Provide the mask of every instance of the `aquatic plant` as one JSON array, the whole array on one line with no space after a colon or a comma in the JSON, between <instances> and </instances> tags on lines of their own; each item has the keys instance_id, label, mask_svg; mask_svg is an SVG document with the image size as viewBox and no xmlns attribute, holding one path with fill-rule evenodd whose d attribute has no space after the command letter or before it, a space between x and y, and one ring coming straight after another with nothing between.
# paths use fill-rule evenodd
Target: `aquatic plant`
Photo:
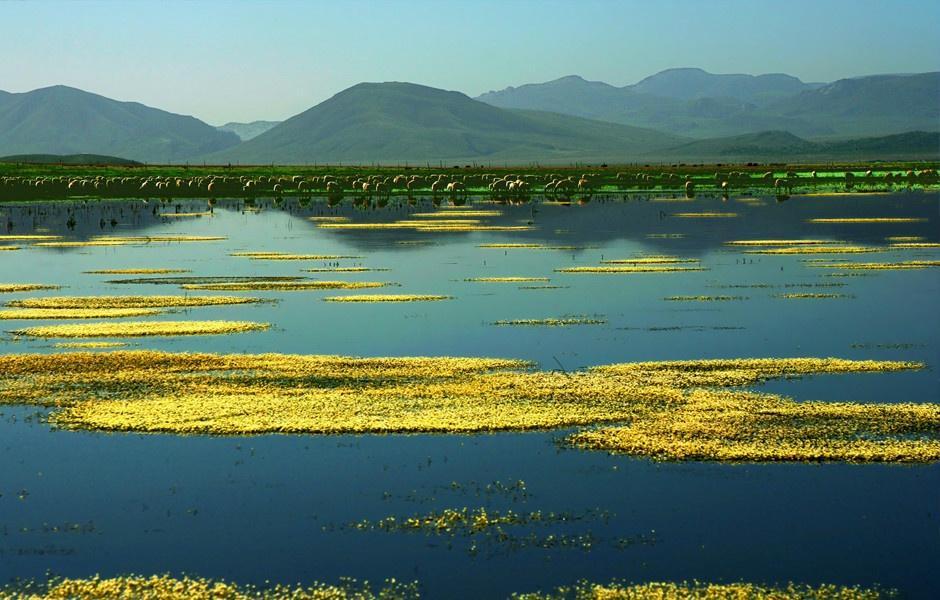
<instances>
[{"instance_id":1,"label":"aquatic plant","mask_svg":"<svg viewBox=\"0 0 940 600\"><path fill-rule=\"evenodd\" d=\"M745 254L787 255L828 254L850 254L865 253L884 252L888 248L881 247L859 246L802 246L800 247L766 248L759 249L745 250Z\"/></svg>"},{"instance_id":2,"label":"aquatic plant","mask_svg":"<svg viewBox=\"0 0 940 600\"><path fill-rule=\"evenodd\" d=\"M191 271L187 269L161 268L125 268L123 269L107 269L84 271L85 274L163 274L186 273Z\"/></svg>"},{"instance_id":3,"label":"aquatic plant","mask_svg":"<svg viewBox=\"0 0 940 600\"><path fill-rule=\"evenodd\" d=\"M828 268L852 270L896 270L921 269L935 267L940 267L940 261L915 260L915 261L892 262L878 263L847 262L827 263L810 263L809 266L820 268Z\"/></svg>"},{"instance_id":4,"label":"aquatic plant","mask_svg":"<svg viewBox=\"0 0 940 600\"><path fill-rule=\"evenodd\" d=\"M138 296L55 296L19 299L8 302L8 306L35 309L80 309L84 310L150 308L174 308L208 306L234 305L263 302L260 298L225 296Z\"/></svg>"},{"instance_id":5,"label":"aquatic plant","mask_svg":"<svg viewBox=\"0 0 940 600\"><path fill-rule=\"evenodd\" d=\"M602 264L671 264L694 263L698 263L700 259L690 258L684 258L665 256L649 256L623 259L610 259L601 261Z\"/></svg>"},{"instance_id":6,"label":"aquatic plant","mask_svg":"<svg viewBox=\"0 0 940 600\"><path fill-rule=\"evenodd\" d=\"M61 288L61 286L52 284L0 284L0 293L15 293L45 290L56 290Z\"/></svg>"},{"instance_id":7,"label":"aquatic plant","mask_svg":"<svg viewBox=\"0 0 940 600\"><path fill-rule=\"evenodd\" d=\"M333 302L351 302L362 303L385 302L404 302L427 301L438 301L451 299L454 297L442 295L397 294L374 294L372 295L357 295L331 296L323 298L324 301Z\"/></svg>"},{"instance_id":8,"label":"aquatic plant","mask_svg":"<svg viewBox=\"0 0 940 600\"><path fill-rule=\"evenodd\" d=\"M383 268L355 267L326 267L324 268L305 268L300 270L304 272L377 272L388 271L391 269Z\"/></svg>"},{"instance_id":9,"label":"aquatic plant","mask_svg":"<svg viewBox=\"0 0 940 600\"><path fill-rule=\"evenodd\" d=\"M725 295L717 296L707 296L701 295L697 296L693 295L679 295L666 297L663 300L670 301L687 302L691 301L698 302L729 301L736 301L747 300L750 298L743 296L729 296Z\"/></svg>"},{"instance_id":10,"label":"aquatic plant","mask_svg":"<svg viewBox=\"0 0 940 600\"><path fill-rule=\"evenodd\" d=\"M145 316L160 314L161 310L149 308L58 308L16 309L0 309L0 320L45 320L68 319L114 318Z\"/></svg>"},{"instance_id":11,"label":"aquatic plant","mask_svg":"<svg viewBox=\"0 0 940 600\"><path fill-rule=\"evenodd\" d=\"M468 278L463 281L470 282L479 282L502 283L531 282L547 282L551 280L546 277L514 276L496 276L492 277L482 277Z\"/></svg>"},{"instance_id":12,"label":"aquatic plant","mask_svg":"<svg viewBox=\"0 0 940 600\"><path fill-rule=\"evenodd\" d=\"M211 335L237 333L268 329L270 324L244 321L146 321L142 322L106 322L82 324L53 325L22 328L11 332L15 335L56 338L118 337L169 336L192 335Z\"/></svg>"},{"instance_id":13,"label":"aquatic plant","mask_svg":"<svg viewBox=\"0 0 940 600\"><path fill-rule=\"evenodd\" d=\"M561 318L526 319L497 320L492 323L498 326L545 326L556 327L574 325L586 325L605 324L608 322L604 319L584 317L563 317Z\"/></svg>"},{"instance_id":14,"label":"aquatic plant","mask_svg":"<svg viewBox=\"0 0 940 600\"><path fill-rule=\"evenodd\" d=\"M298 291L332 289L357 289L387 287L395 284L388 282L379 282L365 281L361 282L343 281L316 281L252 281L225 283L183 284L182 289L214 291Z\"/></svg>"},{"instance_id":15,"label":"aquatic plant","mask_svg":"<svg viewBox=\"0 0 940 600\"><path fill-rule=\"evenodd\" d=\"M352 259L363 258L360 256L340 255L318 254L293 254L278 252L237 252L229 254L231 256L242 257L246 257L253 260L297 260L301 261L308 260L329 260Z\"/></svg>"},{"instance_id":16,"label":"aquatic plant","mask_svg":"<svg viewBox=\"0 0 940 600\"><path fill-rule=\"evenodd\" d=\"M736 246L791 246L814 245L824 245L838 243L832 240L812 239L767 239L765 240L736 240L725 242L725 245Z\"/></svg>"},{"instance_id":17,"label":"aquatic plant","mask_svg":"<svg viewBox=\"0 0 940 600\"><path fill-rule=\"evenodd\" d=\"M569 273L661 273L676 272L703 271L707 269L700 267L685 267L653 265L626 265L622 266L589 266L558 268L554 272Z\"/></svg>"},{"instance_id":18,"label":"aquatic plant","mask_svg":"<svg viewBox=\"0 0 940 600\"><path fill-rule=\"evenodd\" d=\"M848 218L842 217L840 218L815 218L807 219L807 223L826 224L864 224L887 223L921 223L929 221L925 218L907 217L858 217Z\"/></svg>"},{"instance_id":19,"label":"aquatic plant","mask_svg":"<svg viewBox=\"0 0 940 600\"><path fill-rule=\"evenodd\" d=\"M83 349L108 349L128 346L128 343L124 342L114 342L97 341L93 342L57 342L52 345L58 348Z\"/></svg>"},{"instance_id":20,"label":"aquatic plant","mask_svg":"<svg viewBox=\"0 0 940 600\"><path fill-rule=\"evenodd\" d=\"M774 296L778 298L789 299L825 299L848 298L852 298L853 296L844 294L824 293L785 293Z\"/></svg>"},{"instance_id":21,"label":"aquatic plant","mask_svg":"<svg viewBox=\"0 0 940 600\"><path fill-rule=\"evenodd\" d=\"M3 245L1 246L0 247L0 251L16 251L22 249L18 246L7 245Z\"/></svg>"},{"instance_id":22,"label":"aquatic plant","mask_svg":"<svg viewBox=\"0 0 940 600\"><path fill-rule=\"evenodd\" d=\"M686 212L672 213L671 216L681 218L731 218L739 216L734 212L712 212L705 211L701 212Z\"/></svg>"},{"instance_id":23,"label":"aquatic plant","mask_svg":"<svg viewBox=\"0 0 940 600\"><path fill-rule=\"evenodd\" d=\"M513 594L511 600L874 600L895 596L893 590L824 584L811 586L791 583L781 586L772 586L741 582L731 583L681 582L664 582L630 583L614 581L603 584L582 581L575 585L560 587L548 592Z\"/></svg>"}]
</instances>

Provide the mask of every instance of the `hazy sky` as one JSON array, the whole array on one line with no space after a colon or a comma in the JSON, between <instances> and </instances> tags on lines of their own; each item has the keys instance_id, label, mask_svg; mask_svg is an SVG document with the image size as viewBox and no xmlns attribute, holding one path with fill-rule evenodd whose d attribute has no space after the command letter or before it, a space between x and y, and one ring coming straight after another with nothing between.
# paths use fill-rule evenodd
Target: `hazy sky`
<instances>
[{"instance_id":1,"label":"hazy sky","mask_svg":"<svg viewBox=\"0 0 940 600\"><path fill-rule=\"evenodd\" d=\"M866 74L940 70L940 0L634 1L573 0L566 2L509 0L326 2L177 2L169 1L41 2L0 0L0 90L19 92L54 84L70 85L122 100L132 100L220 124L230 120L283 119L303 110L360 81L410 81L476 95L489 90L576 74L622 86L669 67L698 66L712 72L786 72L812 82Z\"/></svg>"}]
</instances>

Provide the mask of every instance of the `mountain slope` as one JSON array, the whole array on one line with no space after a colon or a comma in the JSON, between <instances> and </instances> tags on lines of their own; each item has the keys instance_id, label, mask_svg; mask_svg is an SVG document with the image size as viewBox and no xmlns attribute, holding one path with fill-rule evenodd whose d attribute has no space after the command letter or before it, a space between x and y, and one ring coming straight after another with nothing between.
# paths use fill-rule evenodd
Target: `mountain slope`
<instances>
[{"instance_id":1,"label":"mountain slope","mask_svg":"<svg viewBox=\"0 0 940 600\"><path fill-rule=\"evenodd\" d=\"M119 156L145 162L178 162L235 145L240 141L234 133L219 131L194 117L178 115L132 102L121 102L66 86L54 86L23 93L10 94L0 97L0 154L93 154Z\"/></svg>"},{"instance_id":2,"label":"mountain slope","mask_svg":"<svg viewBox=\"0 0 940 600\"><path fill-rule=\"evenodd\" d=\"M677 145L683 138L646 129L614 125L546 112L504 110L471 99L463 94L407 83L363 83L345 90L316 106L285 121L263 134L236 147L207 157L210 161L302 163L325 162L406 162L466 160L522 161L629 160L651 150Z\"/></svg>"},{"instance_id":3,"label":"mountain slope","mask_svg":"<svg viewBox=\"0 0 940 600\"><path fill-rule=\"evenodd\" d=\"M222 131L228 131L234 133L243 141L251 139L269 130L280 123L279 121L271 121L257 120L248 123L230 122L215 128Z\"/></svg>"},{"instance_id":4,"label":"mountain slope","mask_svg":"<svg viewBox=\"0 0 940 600\"><path fill-rule=\"evenodd\" d=\"M760 103L776 97L787 96L815 87L815 84L807 84L795 77L781 73L760 75L738 74L713 74L698 68L673 68L652 75L629 87L634 92L685 100L709 97L714 98L732 98L743 101Z\"/></svg>"}]
</instances>

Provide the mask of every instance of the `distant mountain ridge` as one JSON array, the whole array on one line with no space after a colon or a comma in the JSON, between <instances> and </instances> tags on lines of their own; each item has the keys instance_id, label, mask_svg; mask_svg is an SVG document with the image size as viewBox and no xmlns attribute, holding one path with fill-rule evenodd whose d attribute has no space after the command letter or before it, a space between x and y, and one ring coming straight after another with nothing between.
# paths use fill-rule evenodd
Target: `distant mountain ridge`
<instances>
[{"instance_id":1,"label":"distant mountain ridge","mask_svg":"<svg viewBox=\"0 0 940 600\"><path fill-rule=\"evenodd\" d=\"M786 74L748 75L716 75L697 69L682 68L663 71L632 85L617 87L601 82L591 82L577 76L569 76L539 84L527 84L481 95L477 99L499 107L547 110L589 118L656 129L676 134L702 138L745 134L768 130L785 130L800 136L823 137L882 135L912 130L940 130L940 73L859 77L826 84L806 83Z\"/></svg>"},{"instance_id":2,"label":"distant mountain ridge","mask_svg":"<svg viewBox=\"0 0 940 600\"><path fill-rule=\"evenodd\" d=\"M686 140L682 137L645 129L588 120L549 112L505 110L476 101L461 93L401 82L358 84L299 114L237 147L208 156L206 160L216 161L301 163L326 162L401 162L490 160L495 161L517 161L626 160L652 150L670 147Z\"/></svg>"},{"instance_id":3,"label":"distant mountain ridge","mask_svg":"<svg viewBox=\"0 0 940 600\"><path fill-rule=\"evenodd\" d=\"M247 123L235 122L230 122L215 128L222 131L228 131L234 133L243 141L249 140L267 131L280 123L280 121L273 121L258 120Z\"/></svg>"},{"instance_id":4,"label":"distant mountain ridge","mask_svg":"<svg viewBox=\"0 0 940 600\"><path fill-rule=\"evenodd\" d=\"M238 136L230 132L219 131L194 117L179 115L133 102L122 102L67 86L54 86L21 93L0 93L0 154L91 154L115 156L146 162L179 162L239 144Z\"/></svg>"}]
</instances>

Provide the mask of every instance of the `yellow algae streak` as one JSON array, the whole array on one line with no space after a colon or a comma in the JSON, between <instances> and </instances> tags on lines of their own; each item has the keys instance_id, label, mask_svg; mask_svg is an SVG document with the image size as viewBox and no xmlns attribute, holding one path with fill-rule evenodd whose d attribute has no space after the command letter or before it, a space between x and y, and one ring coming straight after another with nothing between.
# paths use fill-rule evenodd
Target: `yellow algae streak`
<instances>
[{"instance_id":1,"label":"yellow algae streak","mask_svg":"<svg viewBox=\"0 0 940 600\"><path fill-rule=\"evenodd\" d=\"M855 361L831 358L735 359L614 364L568 373L529 370L530 364L519 360L472 358L361 358L334 356L188 354L145 351L119 351L104 353L17 354L0 356L0 404L31 404L57 407L49 419L62 428L97 430L201 434L450 432L455 433L609 425L575 434L568 440L576 446L673 460L921 462L940 461L940 404L885 404L798 402L779 396L734 389L771 379L819 373L888 372L923 368L921 363L890 361Z\"/></svg>"},{"instance_id":2,"label":"yellow algae streak","mask_svg":"<svg viewBox=\"0 0 940 600\"><path fill-rule=\"evenodd\" d=\"M833 263L809 263L810 267L856 270L896 270L921 269L935 267L940 267L940 261L912 261L881 263L843 262Z\"/></svg>"},{"instance_id":3,"label":"yellow algae streak","mask_svg":"<svg viewBox=\"0 0 940 600\"><path fill-rule=\"evenodd\" d=\"M229 255L231 256L242 257L246 257L253 260L329 260L352 259L363 258L360 256L340 255L318 254L292 254L277 252L236 252Z\"/></svg>"},{"instance_id":4,"label":"yellow algae streak","mask_svg":"<svg viewBox=\"0 0 940 600\"><path fill-rule=\"evenodd\" d=\"M0 246L0 251L16 251L22 249L18 246L7 245L5 246Z\"/></svg>"},{"instance_id":5,"label":"yellow algae streak","mask_svg":"<svg viewBox=\"0 0 940 600\"><path fill-rule=\"evenodd\" d=\"M777 295L776 297L786 299L827 299L848 298L852 298L853 296L843 294L823 293L786 293Z\"/></svg>"},{"instance_id":6,"label":"yellow algae streak","mask_svg":"<svg viewBox=\"0 0 940 600\"><path fill-rule=\"evenodd\" d=\"M14 293L34 291L45 290L56 290L62 288L58 285L46 284L0 284L0 293Z\"/></svg>"},{"instance_id":7,"label":"yellow algae streak","mask_svg":"<svg viewBox=\"0 0 940 600\"><path fill-rule=\"evenodd\" d=\"M410 215L411 217L426 218L439 218L462 217L494 217L501 216L503 213L497 210L449 210L440 212L430 212L414 213Z\"/></svg>"},{"instance_id":8,"label":"yellow algae streak","mask_svg":"<svg viewBox=\"0 0 940 600\"><path fill-rule=\"evenodd\" d=\"M546 277L513 276L512 276L500 276L496 277L484 277L468 278L464 281L471 282L480 282L503 283L526 282L547 282L551 280Z\"/></svg>"},{"instance_id":9,"label":"yellow algae streak","mask_svg":"<svg viewBox=\"0 0 940 600\"><path fill-rule=\"evenodd\" d=\"M602 260L601 264L670 264L693 263L698 263L700 259L690 258L683 258L664 256L650 256L648 257L643 257L624 259L616 259Z\"/></svg>"},{"instance_id":10,"label":"yellow algae streak","mask_svg":"<svg viewBox=\"0 0 940 600\"><path fill-rule=\"evenodd\" d=\"M806 220L809 223L821 223L862 224L885 223L920 223L927 222L928 218L902 217L857 217L855 218L814 218Z\"/></svg>"},{"instance_id":11,"label":"yellow algae streak","mask_svg":"<svg viewBox=\"0 0 940 600\"><path fill-rule=\"evenodd\" d=\"M29 298L10 301L7 305L22 308L45 309L75 309L162 308L234 305L263 302L260 298L224 296L156 296L54 296L38 298Z\"/></svg>"},{"instance_id":12,"label":"yellow algae streak","mask_svg":"<svg viewBox=\"0 0 940 600\"><path fill-rule=\"evenodd\" d=\"M385 302L403 302L426 301L438 301L451 299L454 297L443 295L427 295L405 294L374 294L372 295L356 295L332 296L323 298L323 300L331 302L349 302L362 303Z\"/></svg>"},{"instance_id":13,"label":"yellow algae streak","mask_svg":"<svg viewBox=\"0 0 940 600\"><path fill-rule=\"evenodd\" d=\"M886 241L891 242L922 242L926 241L926 238L922 236L890 236L885 238Z\"/></svg>"},{"instance_id":14,"label":"yellow algae streak","mask_svg":"<svg viewBox=\"0 0 940 600\"><path fill-rule=\"evenodd\" d=\"M190 284L181 285L182 289L216 291L297 291L331 289L356 289L385 287L395 285L388 282L378 282L322 281L248 281L246 282Z\"/></svg>"},{"instance_id":15,"label":"yellow algae streak","mask_svg":"<svg viewBox=\"0 0 940 600\"><path fill-rule=\"evenodd\" d=\"M499 320L492 324L499 326L544 326L557 327L573 325L586 325L605 324L608 322L603 319L589 318L574 317L570 318L523 319Z\"/></svg>"},{"instance_id":16,"label":"yellow algae streak","mask_svg":"<svg viewBox=\"0 0 940 600\"><path fill-rule=\"evenodd\" d=\"M924 248L940 248L940 243L932 242L899 242L890 244L890 248L905 248L909 249Z\"/></svg>"},{"instance_id":17,"label":"yellow algae streak","mask_svg":"<svg viewBox=\"0 0 940 600\"><path fill-rule=\"evenodd\" d=\"M676 582L655 582L636 584L615 582L604 584L582 582L572 586L561 587L549 593L538 592L511 595L512 600L875 600L896 595L890 590L828 584L813 586L790 583L785 586L774 587L742 582L730 583Z\"/></svg>"},{"instance_id":18,"label":"yellow algae streak","mask_svg":"<svg viewBox=\"0 0 940 600\"><path fill-rule=\"evenodd\" d=\"M590 266L561 268L555 269L556 272L567 273L661 273L673 272L702 271L707 269L700 267L678 267L674 266L640 265L631 266L625 265L623 266Z\"/></svg>"},{"instance_id":19,"label":"yellow algae streak","mask_svg":"<svg viewBox=\"0 0 940 600\"><path fill-rule=\"evenodd\" d=\"M754 250L744 250L745 254L787 255L806 254L848 254L883 252L889 248L879 247L855 246L807 246L802 247L766 248Z\"/></svg>"},{"instance_id":20,"label":"yellow algae streak","mask_svg":"<svg viewBox=\"0 0 940 600\"><path fill-rule=\"evenodd\" d=\"M172 235L142 236L117 236L101 235L99 236L93 236L92 240L101 241L113 241L129 243L169 242L195 242L218 241L225 240L228 238L221 236Z\"/></svg>"},{"instance_id":21,"label":"yellow algae streak","mask_svg":"<svg viewBox=\"0 0 940 600\"><path fill-rule=\"evenodd\" d=\"M304 272L377 272L388 271L391 269L383 268L355 267L328 267L326 268L305 268L300 270Z\"/></svg>"},{"instance_id":22,"label":"yellow algae streak","mask_svg":"<svg viewBox=\"0 0 940 600\"><path fill-rule=\"evenodd\" d=\"M97 342L58 342L54 344L55 347L60 348L83 349L105 349L123 347L129 346L126 342L109 342L99 341Z\"/></svg>"},{"instance_id":23,"label":"yellow algae streak","mask_svg":"<svg viewBox=\"0 0 940 600\"><path fill-rule=\"evenodd\" d=\"M202 212L191 212L169 213L159 213L158 217L196 217L213 216L213 213L208 211L204 211Z\"/></svg>"},{"instance_id":24,"label":"yellow algae streak","mask_svg":"<svg viewBox=\"0 0 940 600\"><path fill-rule=\"evenodd\" d=\"M0 600L69 600L73 599L92 600L135 599L160 600L416 600L419 596L417 583L405 584L391 579L386 581L381 588L374 590L368 583L345 579L338 586L316 583L306 586L278 584L264 588L188 576L177 578L166 575L143 576L133 575L105 578L96 575L90 578L54 578L42 583L27 582L17 587L0 589Z\"/></svg>"},{"instance_id":25,"label":"yellow algae streak","mask_svg":"<svg viewBox=\"0 0 940 600\"><path fill-rule=\"evenodd\" d=\"M192 272L187 269L157 268L127 268L125 269L104 269L100 270L84 271L85 274L163 274L186 273Z\"/></svg>"},{"instance_id":26,"label":"yellow algae streak","mask_svg":"<svg viewBox=\"0 0 940 600\"><path fill-rule=\"evenodd\" d=\"M682 218L731 218L739 216L734 212L681 212L677 213L672 213L671 216Z\"/></svg>"},{"instance_id":27,"label":"yellow algae streak","mask_svg":"<svg viewBox=\"0 0 940 600\"><path fill-rule=\"evenodd\" d=\"M308 220L315 222L346 222L350 221L349 217L341 216L315 216L311 217L308 217Z\"/></svg>"},{"instance_id":28,"label":"yellow algae streak","mask_svg":"<svg viewBox=\"0 0 940 600\"><path fill-rule=\"evenodd\" d=\"M25 234L0 234L0 242L5 241L41 241L62 239L62 236L56 235Z\"/></svg>"},{"instance_id":29,"label":"yellow algae streak","mask_svg":"<svg viewBox=\"0 0 940 600\"><path fill-rule=\"evenodd\" d=\"M270 324L244 321L149 321L141 322L110 323L106 322L70 325L55 325L24 328L12 331L13 334L35 337L68 338L105 337L177 336L184 335L211 335L237 333L268 329Z\"/></svg>"},{"instance_id":30,"label":"yellow algae streak","mask_svg":"<svg viewBox=\"0 0 940 600\"><path fill-rule=\"evenodd\" d=\"M777 239L769 239L767 240L736 240L725 242L725 245L738 246L790 246L813 245L821 245L838 243L832 240L810 239L789 240Z\"/></svg>"},{"instance_id":31,"label":"yellow algae streak","mask_svg":"<svg viewBox=\"0 0 940 600\"><path fill-rule=\"evenodd\" d=\"M67 319L114 318L145 316L160 314L161 310L150 308L71 308L63 309L55 308L51 309L42 308L38 309L0 309L0 320L44 320Z\"/></svg>"},{"instance_id":32,"label":"yellow algae streak","mask_svg":"<svg viewBox=\"0 0 940 600\"><path fill-rule=\"evenodd\" d=\"M674 301L683 302L690 301L701 302L724 301L737 301L750 299L745 296L731 296L727 295L717 296L705 296L683 295L678 296L673 296L665 297L664 300L669 301Z\"/></svg>"}]
</instances>

